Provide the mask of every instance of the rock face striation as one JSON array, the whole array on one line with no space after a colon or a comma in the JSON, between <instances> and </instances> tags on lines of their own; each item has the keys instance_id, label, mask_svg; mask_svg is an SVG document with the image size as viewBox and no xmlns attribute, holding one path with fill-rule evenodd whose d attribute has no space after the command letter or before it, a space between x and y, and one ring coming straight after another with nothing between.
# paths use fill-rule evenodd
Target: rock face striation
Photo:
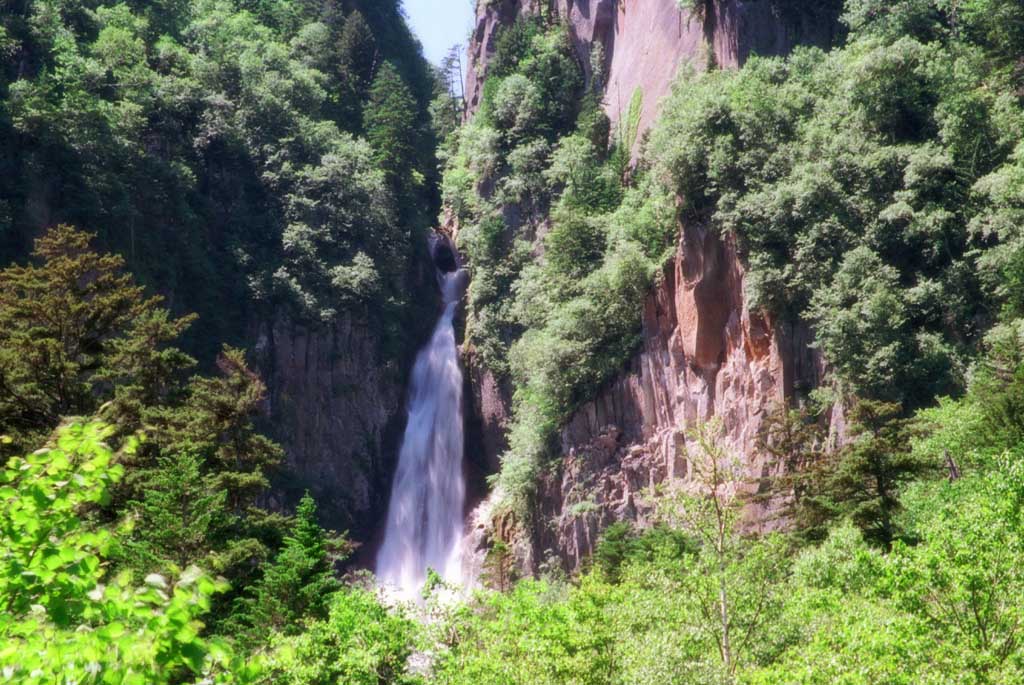
<instances>
[{"instance_id":1,"label":"rock face striation","mask_svg":"<svg viewBox=\"0 0 1024 685\"><path fill-rule=\"evenodd\" d=\"M699 226L680 226L676 254L644 305L642 348L621 375L575 413L561 431L562 461L540 486L532 531L518 531L517 554L522 569L531 573L552 562L574 571L593 550L603 528L620 519L648 523L652 514L650 497L659 483L688 476L686 428L718 417L729 447L739 456L753 481L769 475L773 465L757 450L757 436L767 413L796 391L816 388L825 373L824 362L811 346L811 331L805 326L776 323L749 307L744 296L745 271L734 244ZM814 9L797 11L785 0L710 0L701 15L681 10L677 0L552 0L553 7L568 23L581 64L590 72L591 56L599 44L603 48L606 113L616 122L637 90L644 96L640 128L646 131L657 118L658 106L682 68L704 69L712 59L719 67L738 67L752 54L785 54L798 44L830 45L838 38L837 3L823 2ZM476 108L498 31L521 14L538 9L530 0L495 0L479 3L466 93L469 116ZM509 415L508 390L469 359L473 403L489 440L474 446L492 464L503 447L501 427ZM467 567L478 567L488 538L511 540L510 522L486 520L487 501L472 516L469 531ZM773 526L773 507L769 502L747 512L752 525Z\"/></svg>"},{"instance_id":2,"label":"rock face striation","mask_svg":"<svg viewBox=\"0 0 1024 685\"><path fill-rule=\"evenodd\" d=\"M810 347L810 332L805 326L779 326L750 308L743 298L745 273L733 245L698 227L682 229L676 255L644 306L642 348L626 371L574 414L561 431L562 463L542 484L538 514L551 525L536 527L531 545L535 564L554 554L572 571L592 552L602 529L618 519L648 523L656 486L669 479L689 476L687 428L718 417L729 448L741 461L752 483L774 474L775 465L757 450L758 435L765 417L796 390L817 387L825 371L820 354ZM752 524L768 528L777 523L773 505L769 502L747 511Z\"/></svg>"},{"instance_id":3,"label":"rock face striation","mask_svg":"<svg viewBox=\"0 0 1024 685\"><path fill-rule=\"evenodd\" d=\"M387 368L379 357L379 341L366 325L345 316L329 326L311 328L281 315L259 327L254 352L268 390L266 413L275 438L284 446L290 471L298 482L279 483L274 492L291 500L308 488L318 501L322 521L335 528L366 532L384 516L388 492L402 428L403 380L400 370Z\"/></svg>"},{"instance_id":4,"label":"rock face striation","mask_svg":"<svg viewBox=\"0 0 1024 685\"><path fill-rule=\"evenodd\" d=\"M598 45L603 51L605 110L614 123L627 111L633 94L639 90L645 102L639 127L645 131L656 120L660 100L669 93L677 72L686 65L696 69L705 68L711 58L721 68L739 67L750 55L784 55L800 44L828 47L838 38L837 1L823 0L816 7L795 9L792 0L707 0L706 9L698 14L682 8L677 0L483 0L477 3L477 16L469 51L470 66L465 87L469 115L479 106L488 60L496 48L497 33L520 15L538 11L538 6L551 4L554 12L568 23L580 63L591 78L593 52Z\"/></svg>"},{"instance_id":5,"label":"rock face striation","mask_svg":"<svg viewBox=\"0 0 1024 685\"><path fill-rule=\"evenodd\" d=\"M407 387L415 353L429 335L431 322L441 303L434 276L435 263L446 256L424 253L415 259L408 275L410 292L416 293L407 344L396 354L387 355L381 331L351 312L344 312L332 323L311 325L297 320L284 307L257 319L249 329L252 356L268 389L264 412L267 430L285 448L288 480L274 482L272 506L288 508L308 489L317 499L320 520L332 529L349 531L355 540L368 541L385 518L392 476L396 467L406 416Z\"/></svg>"}]
</instances>

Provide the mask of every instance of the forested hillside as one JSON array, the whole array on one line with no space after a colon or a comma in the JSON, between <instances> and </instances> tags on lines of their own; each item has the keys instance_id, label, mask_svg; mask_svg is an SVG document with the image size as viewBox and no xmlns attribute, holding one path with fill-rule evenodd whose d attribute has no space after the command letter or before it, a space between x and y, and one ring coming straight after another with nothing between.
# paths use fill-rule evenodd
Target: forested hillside
<instances>
[{"instance_id":1,"label":"forested hillside","mask_svg":"<svg viewBox=\"0 0 1024 685\"><path fill-rule=\"evenodd\" d=\"M62 222L97 233L102 247L123 254L131 270L156 290L173 295L175 309L200 313L196 350L208 354L224 338L240 339L247 310L273 299L287 299L306 317L330 320L341 302L397 317L408 298L404 286L409 256L419 243L411 236L429 224L435 206L433 134L424 117L434 82L393 2L340 3L178 3L20 2L6 5L2 20L3 170L3 239L7 258L26 255L40 229ZM367 230L345 236L326 227L351 222L354 215L367 222Z\"/></svg>"},{"instance_id":2,"label":"forested hillside","mask_svg":"<svg viewBox=\"0 0 1024 685\"><path fill-rule=\"evenodd\" d=\"M770 319L810 321L835 383L818 392L901 403L907 412L964 389L969 365L990 325L1019 316L1013 282L1020 204L1020 40L1011 6L960 8L956 22L931 3L898 3L889 9L870 2L847 3L848 46L830 53L803 48L787 59L753 59L741 70L684 71L634 168L629 168L642 92L613 129L600 107L600 68L586 85L563 26L540 18L523 19L500 33L478 113L451 145L444 189L446 202L460 222L460 239L474 268L467 335L484 366L513 381L517 418L503 472L510 495L529 488L553 430L621 368L638 345L642 299L677 243L677 223L702 226L735 242L748 274L746 299Z\"/></svg>"},{"instance_id":3,"label":"forested hillside","mask_svg":"<svg viewBox=\"0 0 1024 685\"><path fill-rule=\"evenodd\" d=\"M297 632L302 621L329 619L339 564L353 549L346 538L320 529L314 499L300 498L305 477L267 433L289 435L259 372L265 356L223 344L250 345L263 321L285 322L314 334L339 326L366 328L374 356L399 385L433 299L420 291L419 263L426 260L426 232L438 207L434 124L427 112L440 87L395 2L294 3L178 2L174 3L8 2L0 15L0 250L0 431L4 461L15 455L2 477L2 657L4 677L14 682L185 682L216 672L216 680L250 682L259 669L242 665L246 655ZM352 590L344 608L389 620L370 595ZM332 521L347 524L345 504L328 500ZM369 450L370 433L345 436L360 450ZM355 486L344 483L316 483L343 492Z\"/></svg>"},{"instance_id":4,"label":"forested hillside","mask_svg":"<svg viewBox=\"0 0 1024 685\"><path fill-rule=\"evenodd\" d=\"M1021 678L1017 633L1020 536L1016 429L1021 317L1014 286L1024 197L1022 182L1024 11L1017 2L847 1L844 8L845 43L829 51L799 46L787 57L753 57L739 70L721 69L707 56L683 67L648 136L638 131L645 94L638 88L628 107L603 98L606 57L595 42L589 65L576 59L579 28L541 11L498 27L475 117L446 143L443 193L472 270L466 335L474 363L509 388L513 413L496 483L484 576L500 592L453 620L457 631L440 666L443 682L826 683L1014 682ZM767 401L752 441L740 405L715 397L689 405L669 467L685 472L689 487L671 481L646 444L621 443L639 431L593 422L635 416L615 405L632 400L617 380L659 331L662 297L685 313L690 279L697 284L691 316L664 348L683 357L676 372L710 377L727 362L701 336L718 309L699 288L743 300L724 334L744 340L733 384L756 372L757 345L777 345L783 331L808 330L821 369ZM647 351L630 377L644 401L672 404L645 390L650 366L667 362ZM604 535L568 586L561 575L595 529ZM691 3L692 17L723 16L719 3ZM708 273L743 285L739 294L707 285ZM590 444L572 443L580 426L600 429ZM714 265L735 253L741 278ZM752 535L781 521L783 534ZM618 22L628 22L631 8L618 6ZM524 572L545 580L514 582Z\"/></svg>"},{"instance_id":5,"label":"forested hillside","mask_svg":"<svg viewBox=\"0 0 1024 685\"><path fill-rule=\"evenodd\" d=\"M303 487L324 488L332 523L366 528L374 512L359 491L388 477L390 457L381 437L384 423L397 419L401 387L412 352L427 326L434 301L423 288L422 265L428 262L425 237L438 207L435 136L428 110L438 84L401 15L398 2L165 3L23 2L6 4L0 26L0 165L7 181L0 190L0 252L6 260L24 261L43 230L62 223L96 235L96 248L121 255L134 276L179 316L194 313L199 319L179 332L179 345L209 371L223 342L250 348L249 359L268 380L269 430L284 444L294 472L288 498L294 503ZM300 348L306 340L328 351L340 345L365 348L358 363L377 378L378 397L367 397L357 420L339 426L301 423L310 410L295 394L315 393L299 375L332 375L318 400L359 405L330 357L308 371L291 360L314 354ZM328 451L362 471L349 485L327 482L323 476Z\"/></svg>"},{"instance_id":6,"label":"forested hillside","mask_svg":"<svg viewBox=\"0 0 1024 685\"><path fill-rule=\"evenodd\" d=\"M551 0L478 0L466 94L425 61L399 0L184 0L128 3L18 0L0 13L0 582L0 680L13 683L625 685L1011 685L1024 679L1024 6L1017 0ZM453 533L394 494L414 490L424 501L471 487L436 481L490 467L485 490ZM408 529L391 552L397 575L427 579L402 595L369 571L391 493ZM419 471L391 490L400 445ZM462 570L416 566L424 545ZM425 401L432 369L447 385Z\"/></svg>"}]
</instances>

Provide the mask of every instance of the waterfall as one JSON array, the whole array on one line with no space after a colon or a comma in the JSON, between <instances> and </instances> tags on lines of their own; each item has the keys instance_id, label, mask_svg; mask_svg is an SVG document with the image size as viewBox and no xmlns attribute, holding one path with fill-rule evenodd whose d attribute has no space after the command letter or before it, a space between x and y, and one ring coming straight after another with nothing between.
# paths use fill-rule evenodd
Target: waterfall
<instances>
[{"instance_id":1,"label":"waterfall","mask_svg":"<svg viewBox=\"0 0 1024 685\"><path fill-rule=\"evenodd\" d=\"M411 598L420 591L430 567L447 581L457 585L461 580L461 546L465 489L462 470L463 451L462 374L459 368L453 321L465 277L462 269L447 273L440 273L444 310L427 345L418 353L413 369L408 405L408 419L390 499L384 540L377 557L376 574L383 583Z\"/></svg>"}]
</instances>

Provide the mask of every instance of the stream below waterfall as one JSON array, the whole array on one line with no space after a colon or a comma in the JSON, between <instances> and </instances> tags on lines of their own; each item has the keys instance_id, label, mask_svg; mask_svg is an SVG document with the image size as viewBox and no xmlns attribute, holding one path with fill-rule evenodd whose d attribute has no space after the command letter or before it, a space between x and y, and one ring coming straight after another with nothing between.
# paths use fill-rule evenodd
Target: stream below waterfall
<instances>
[{"instance_id":1,"label":"stream below waterfall","mask_svg":"<svg viewBox=\"0 0 1024 685\"><path fill-rule=\"evenodd\" d=\"M376 575L382 584L409 598L418 594L426 579L428 568L440 574L447 583L461 584L461 546L465 497L463 458L462 374L460 370L453 321L467 275L462 269L449 272L439 272L444 308L430 340L418 354L414 364L408 400L408 420L401 446L397 469L391 492L384 538L376 560Z\"/></svg>"}]
</instances>

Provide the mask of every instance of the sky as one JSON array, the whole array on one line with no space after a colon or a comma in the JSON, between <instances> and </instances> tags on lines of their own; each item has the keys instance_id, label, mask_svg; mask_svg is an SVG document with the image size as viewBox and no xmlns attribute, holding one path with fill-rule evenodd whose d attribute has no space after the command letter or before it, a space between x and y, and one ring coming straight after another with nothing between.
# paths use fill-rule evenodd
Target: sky
<instances>
[{"instance_id":1,"label":"sky","mask_svg":"<svg viewBox=\"0 0 1024 685\"><path fill-rule=\"evenodd\" d=\"M474 0L404 0L404 7L408 16L410 25L423 45L426 58L434 64L438 64L450 48L457 43L465 47L472 26L474 13Z\"/></svg>"}]
</instances>

